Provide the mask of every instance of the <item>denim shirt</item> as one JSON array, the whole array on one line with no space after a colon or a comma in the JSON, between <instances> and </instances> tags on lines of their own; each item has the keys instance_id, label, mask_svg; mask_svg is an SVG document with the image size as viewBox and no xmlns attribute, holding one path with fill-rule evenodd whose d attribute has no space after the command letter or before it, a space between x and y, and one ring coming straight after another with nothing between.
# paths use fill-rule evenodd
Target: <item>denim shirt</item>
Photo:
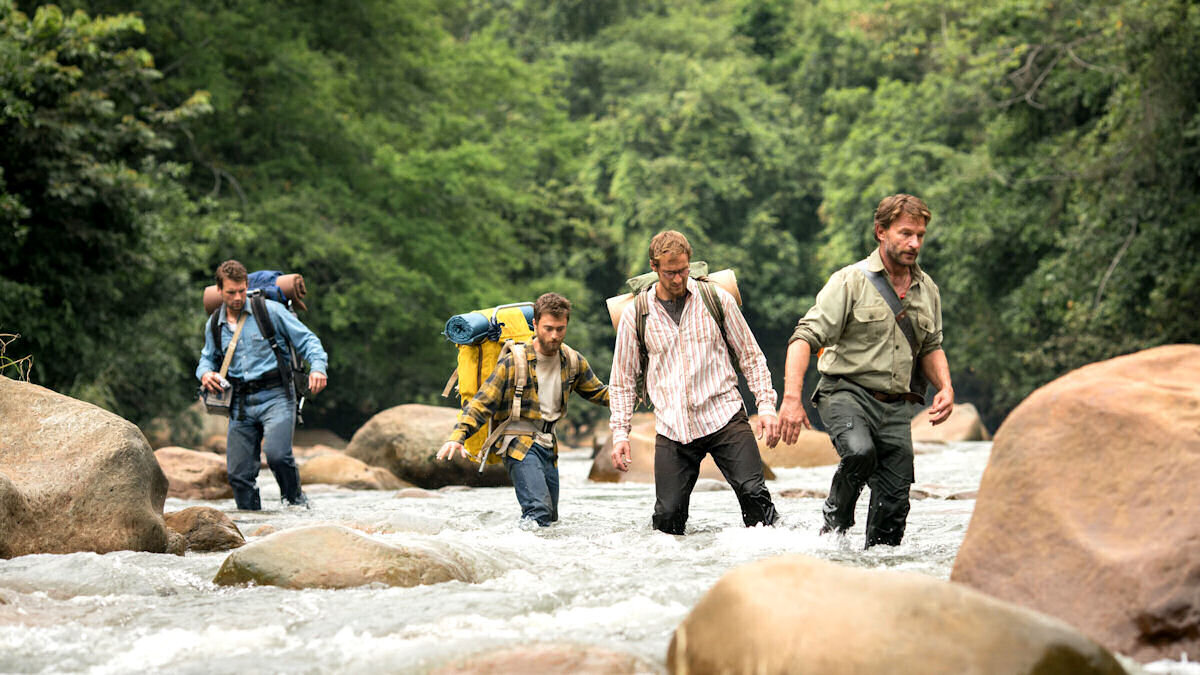
<instances>
[{"instance_id":1,"label":"denim shirt","mask_svg":"<svg viewBox=\"0 0 1200 675\"><path fill-rule=\"evenodd\" d=\"M228 376L248 381L260 378L267 372L278 369L278 363L268 341L261 333L252 312L251 302L247 299L245 305L246 319L228 371ZM309 363L313 372L327 373L327 355L318 337L281 304L268 300L265 304L274 322L277 341L285 338L293 345L300 356ZM195 375L198 379L210 371L219 371L218 353L214 346L209 321L204 324L205 343ZM228 347L233 335L233 327L228 323L224 304L217 310L221 326L220 335L223 349Z\"/></svg>"}]
</instances>

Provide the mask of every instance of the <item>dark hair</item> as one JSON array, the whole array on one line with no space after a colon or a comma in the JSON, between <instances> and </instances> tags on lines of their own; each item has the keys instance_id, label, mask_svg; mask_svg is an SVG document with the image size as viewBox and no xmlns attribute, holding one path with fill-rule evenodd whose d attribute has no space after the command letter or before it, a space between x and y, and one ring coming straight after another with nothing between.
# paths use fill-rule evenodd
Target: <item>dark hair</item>
<instances>
[{"instance_id":1,"label":"dark hair","mask_svg":"<svg viewBox=\"0 0 1200 675\"><path fill-rule=\"evenodd\" d=\"M542 295L535 301L533 311L533 317L535 321L539 320L543 313L548 313L557 318L564 318L569 320L571 308L571 304L569 300L560 294L550 292Z\"/></svg>"},{"instance_id":2,"label":"dark hair","mask_svg":"<svg viewBox=\"0 0 1200 675\"><path fill-rule=\"evenodd\" d=\"M243 282L247 280L248 276L246 268L239 261L231 259L224 262L219 265L216 272L216 279L218 288L223 290L223 281L228 280L234 282Z\"/></svg>"},{"instance_id":3,"label":"dark hair","mask_svg":"<svg viewBox=\"0 0 1200 675\"><path fill-rule=\"evenodd\" d=\"M886 230L898 219L904 214L920 220L927 226L931 218L931 212L921 199L912 195L901 193L884 198L878 205L874 218L874 226ZM878 242L878 235L874 236Z\"/></svg>"},{"instance_id":4,"label":"dark hair","mask_svg":"<svg viewBox=\"0 0 1200 675\"><path fill-rule=\"evenodd\" d=\"M692 253L692 249L686 237L680 232L673 230L667 230L658 233L652 238L649 248L649 257L652 267L656 265L662 256L668 254L686 254L690 260Z\"/></svg>"}]
</instances>

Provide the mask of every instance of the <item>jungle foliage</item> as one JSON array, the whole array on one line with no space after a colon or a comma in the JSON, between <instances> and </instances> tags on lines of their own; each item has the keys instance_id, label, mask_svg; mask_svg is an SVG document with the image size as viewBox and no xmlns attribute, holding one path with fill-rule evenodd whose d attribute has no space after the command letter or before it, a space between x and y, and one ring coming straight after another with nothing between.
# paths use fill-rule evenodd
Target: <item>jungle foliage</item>
<instances>
[{"instance_id":1,"label":"jungle foliage","mask_svg":"<svg viewBox=\"0 0 1200 675\"><path fill-rule=\"evenodd\" d=\"M1200 7L1186 0L958 0L448 0L367 0L338 7L307 1L100 0L43 5L0 1L0 331L23 336L7 347L10 359L33 354L31 381L93 401L138 422L182 407L192 395L203 318L199 295L219 261L235 256L253 269L300 271L312 290L306 320L331 352L330 388L305 407L311 422L349 434L375 411L404 402L434 402L455 357L439 332L451 314L558 290L575 302L569 338L607 376L613 334L603 302L629 276L646 270L645 245L660 228L681 229L711 269L735 268L752 325L780 384L786 339L829 273L869 253L871 214L881 197L900 191L921 195L935 212L921 263L942 289L946 346L960 399L977 403L993 426L1032 389L1077 366L1155 345L1200 339L1200 105Z\"/></svg>"}]
</instances>

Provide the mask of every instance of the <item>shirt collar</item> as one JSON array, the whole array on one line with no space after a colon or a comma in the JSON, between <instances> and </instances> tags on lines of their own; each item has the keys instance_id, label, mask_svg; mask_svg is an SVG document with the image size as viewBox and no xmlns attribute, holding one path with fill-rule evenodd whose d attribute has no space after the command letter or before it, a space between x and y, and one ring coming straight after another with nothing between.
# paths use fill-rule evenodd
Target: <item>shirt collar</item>
<instances>
[{"instance_id":1,"label":"shirt collar","mask_svg":"<svg viewBox=\"0 0 1200 675\"><path fill-rule=\"evenodd\" d=\"M885 268L883 264L882 257L879 246L867 257L867 268L873 272L884 272ZM916 285L925 277L918 263L912 266L912 280L911 285Z\"/></svg>"}]
</instances>

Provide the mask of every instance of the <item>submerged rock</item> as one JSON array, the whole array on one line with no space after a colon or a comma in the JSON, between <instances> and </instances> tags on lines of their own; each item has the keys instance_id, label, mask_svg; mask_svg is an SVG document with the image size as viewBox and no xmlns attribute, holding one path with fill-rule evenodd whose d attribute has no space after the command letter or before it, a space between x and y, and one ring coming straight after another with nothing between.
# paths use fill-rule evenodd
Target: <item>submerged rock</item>
<instances>
[{"instance_id":1,"label":"submerged rock","mask_svg":"<svg viewBox=\"0 0 1200 675\"><path fill-rule=\"evenodd\" d=\"M659 672L659 668L632 654L591 646L563 644L535 644L517 646L481 653L446 665L434 671L431 675L491 675L495 673L536 673L540 675L628 675Z\"/></svg>"},{"instance_id":2,"label":"submerged rock","mask_svg":"<svg viewBox=\"0 0 1200 675\"><path fill-rule=\"evenodd\" d=\"M345 451L348 456L358 459L369 465L386 468L397 477L421 488L437 488L448 485L463 485L487 487L510 486L511 482L502 463L489 465L480 474L478 464L456 455L449 461L436 460L436 454L453 429L459 413L459 409L415 404L407 404L393 407L377 414L355 433Z\"/></svg>"},{"instance_id":3,"label":"submerged rock","mask_svg":"<svg viewBox=\"0 0 1200 675\"><path fill-rule=\"evenodd\" d=\"M302 483L306 485L315 483L338 485L351 489L362 490L392 490L412 486L397 477L385 468L370 466L358 459L341 454L330 454L311 458L301 465L299 470Z\"/></svg>"},{"instance_id":4,"label":"submerged rock","mask_svg":"<svg viewBox=\"0 0 1200 675\"><path fill-rule=\"evenodd\" d=\"M1122 675L1126 673L1112 655L1062 621L995 599L967 587L916 574L852 568L799 555L787 555L743 565L724 575L700 600L676 630L667 653L668 672L767 675L794 673L850 674L939 673Z\"/></svg>"},{"instance_id":5,"label":"submerged rock","mask_svg":"<svg viewBox=\"0 0 1200 675\"><path fill-rule=\"evenodd\" d=\"M40 386L0 377L0 559L36 553L106 552L124 550L165 552L169 536L161 514L169 485L142 433L132 423L92 405L56 393Z\"/></svg>"},{"instance_id":6,"label":"submerged rock","mask_svg":"<svg viewBox=\"0 0 1200 675\"><path fill-rule=\"evenodd\" d=\"M165 514L164 519L168 527L185 538L187 549L200 552L229 550L245 545L245 539L235 524L225 513L213 508L202 506L197 506Z\"/></svg>"},{"instance_id":7,"label":"submerged rock","mask_svg":"<svg viewBox=\"0 0 1200 675\"><path fill-rule=\"evenodd\" d=\"M315 525L281 531L249 544L232 553L224 562L213 580L217 585L236 585L250 583L295 589L310 588L349 588L375 583L407 587L455 580L469 582L477 581L468 569L455 560L413 547L396 546L373 539L351 529L336 525Z\"/></svg>"},{"instance_id":8,"label":"submerged rock","mask_svg":"<svg viewBox=\"0 0 1200 675\"><path fill-rule=\"evenodd\" d=\"M154 455L169 482L168 496L180 499L231 499L234 495L229 484L225 457L208 452L201 452L179 447L164 447L155 451Z\"/></svg>"},{"instance_id":9,"label":"submerged rock","mask_svg":"<svg viewBox=\"0 0 1200 675\"><path fill-rule=\"evenodd\" d=\"M955 562L951 578L1001 598L1063 618L1110 648L1144 661L1200 654L1200 413L1200 345L1176 345L1152 349L1079 368L1035 391L1011 413L998 430L970 525Z\"/></svg>"}]
</instances>

